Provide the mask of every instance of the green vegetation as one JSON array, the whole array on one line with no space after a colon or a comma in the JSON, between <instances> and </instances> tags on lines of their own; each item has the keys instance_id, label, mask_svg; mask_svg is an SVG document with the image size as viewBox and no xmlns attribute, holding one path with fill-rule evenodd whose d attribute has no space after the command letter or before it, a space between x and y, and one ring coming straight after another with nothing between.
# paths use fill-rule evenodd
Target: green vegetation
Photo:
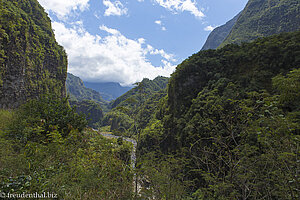
<instances>
[{"instance_id":1,"label":"green vegetation","mask_svg":"<svg viewBox=\"0 0 300 200\"><path fill-rule=\"evenodd\" d=\"M0 120L1 124L0 135L0 192L11 193L35 193L52 192L56 194L59 199L131 199L133 190L132 185L133 175L130 160L131 145L124 141L121 142L116 140L107 139L92 130L84 129L86 122L83 116L79 116L75 111L69 107L66 99L62 100L45 97L41 99L30 101L17 110L13 111L0 110Z\"/></svg>"},{"instance_id":2,"label":"green vegetation","mask_svg":"<svg viewBox=\"0 0 300 200\"><path fill-rule=\"evenodd\" d=\"M164 199L168 200L219 199L300 199L299 187L300 93L300 31L258 39L250 43L230 44L216 50L201 51L193 55L180 64L170 78L158 77L152 81L146 78L135 87L111 103L112 109L103 117L102 109L109 111L99 93L85 88L83 82L74 76L70 75L67 83L71 107L67 98L61 98L65 94L66 58L64 50L56 43L50 24L50 20L36 0L2 0L0 6L0 107L20 107L14 110L0 110L0 193L35 193L52 192L57 194L59 199ZM223 44L228 42L239 43L274 33L299 29L299 3L295 0L250 0ZM101 120L101 130L111 131L116 135L132 137L136 139L136 158L131 154L133 146L121 138L109 140L86 126L98 126ZM131 161L135 161L135 169L132 169ZM133 189L140 185L140 192ZM274 26L275 21L281 25Z\"/></svg>"},{"instance_id":3,"label":"green vegetation","mask_svg":"<svg viewBox=\"0 0 300 200\"><path fill-rule=\"evenodd\" d=\"M215 49L222 44L223 40L224 41L231 31L234 25L238 19L241 13L241 12L238 14L232 19L225 24L221 26L215 28L209 35L206 41L201 50Z\"/></svg>"},{"instance_id":4,"label":"green vegetation","mask_svg":"<svg viewBox=\"0 0 300 200\"><path fill-rule=\"evenodd\" d=\"M9 122L13 119L13 115L12 111L0 109L0 130L4 130L4 129Z\"/></svg>"},{"instance_id":5,"label":"green vegetation","mask_svg":"<svg viewBox=\"0 0 300 200\"><path fill-rule=\"evenodd\" d=\"M105 115L101 126L110 126L110 130L119 135L123 135L137 137L138 133L141 129L145 128L146 124L150 121L154 113L153 112L162 97L166 96L166 89L169 78L159 76L153 80L145 79L141 82L136 84L137 86L130 90L126 93L112 102L112 110Z\"/></svg>"},{"instance_id":6,"label":"green vegetation","mask_svg":"<svg viewBox=\"0 0 300 200\"><path fill-rule=\"evenodd\" d=\"M96 91L89 88L86 88L83 82L80 78L75 76L70 73L68 73L68 74L66 82L67 95L68 94L70 99L72 102L76 101L80 102L84 100L90 100L95 102L96 103L100 104L102 109L106 112L108 111L108 102L104 100L103 99L100 94L100 93Z\"/></svg>"},{"instance_id":7,"label":"green vegetation","mask_svg":"<svg viewBox=\"0 0 300 200\"><path fill-rule=\"evenodd\" d=\"M132 89L123 95L112 102L112 108L116 108L118 106L132 106L130 101L125 101L130 98L134 98L137 101L142 101L142 97L144 99L152 94L156 92L159 92L167 87L168 81L169 79L165 77L159 76L152 80L152 81L146 78L142 80L140 84L138 83L137 82L137 86L139 86ZM143 93L142 95L141 97L141 93Z\"/></svg>"},{"instance_id":8,"label":"green vegetation","mask_svg":"<svg viewBox=\"0 0 300 200\"><path fill-rule=\"evenodd\" d=\"M178 66L176 72L172 74L168 89L168 96L160 100L159 106L155 109L153 117L141 132L140 141L138 145L138 169L140 174L144 174L145 180L141 177L140 181L144 188L145 198L151 196L164 199L271 199L299 199L299 182L297 157L299 153L299 137L300 129L299 116L300 106L299 102L300 64L299 55L300 32L295 32L259 39L251 43L244 43L240 46L232 44L218 50L201 51L195 54Z\"/></svg>"},{"instance_id":9,"label":"green vegetation","mask_svg":"<svg viewBox=\"0 0 300 200\"><path fill-rule=\"evenodd\" d=\"M101 95L96 91L85 87L84 83L83 82L80 78L68 73L66 84L67 93L70 99L69 102L72 107L75 107L77 112L85 115L88 122L88 126L91 127L95 128L100 127L103 116L103 111L108 112L109 111L109 107L108 102L102 99Z\"/></svg>"},{"instance_id":10,"label":"green vegetation","mask_svg":"<svg viewBox=\"0 0 300 200\"><path fill-rule=\"evenodd\" d=\"M224 41L219 47L224 47L226 44L248 42L260 37L264 37L285 32L291 32L299 30L300 26L300 15L299 8L300 4L299 0L249 0L249 1L235 24L232 29L230 33Z\"/></svg>"},{"instance_id":11,"label":"green vegetation","mask_svg":"<svg viewBox=\"0 0 300 200\"><path fill-rule=\"evenodd\" d=\"M88 126L91 127L95 128L100 126L103 116L103 112L99 104L94 102L95 101L88 100L84 100L79 102L75 101L69 101L70 105L75 108L76 112L80 114L84 114L86 117L87 122L88 120Z\"/></svg>"},{"instance_id":12,"label":"green vegetation","mask_svg":"<svg viewBox=\"0 0 300 200\"><path fill-rule=\"evenodd\" d=\"M37 0L1 0L0 3L0 92L1 100L0 104L2 108L15 108L19 106L28 99L37 97L42 94L50 93L59 97L65 96L65 85L67 66L67 57L63 48L57 44L51 26L51 22L44 10L39 4Z\"/></svg>"}]
</instances>

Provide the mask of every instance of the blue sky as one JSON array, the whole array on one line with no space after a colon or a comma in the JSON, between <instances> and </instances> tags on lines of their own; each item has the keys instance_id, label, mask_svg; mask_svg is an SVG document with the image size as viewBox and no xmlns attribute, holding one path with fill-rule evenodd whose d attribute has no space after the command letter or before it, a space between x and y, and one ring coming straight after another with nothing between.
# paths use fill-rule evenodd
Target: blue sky
<instances>
[{"instance_id":1,"label":"blue sky","mask_svg":"<svg viewBox=\"0 0 300 200\"><path fill-rule=\"evenodd\" d=\"M159 75L169 76L182 61L201 49L208 35L214 27L224 24L245 7L247 0L38 0L49 14L57 40L66 50L69 62L68 71L86 81L97 82L118 82L125 86L146 78L152 79Z\"/></svg>"}]
</instances>

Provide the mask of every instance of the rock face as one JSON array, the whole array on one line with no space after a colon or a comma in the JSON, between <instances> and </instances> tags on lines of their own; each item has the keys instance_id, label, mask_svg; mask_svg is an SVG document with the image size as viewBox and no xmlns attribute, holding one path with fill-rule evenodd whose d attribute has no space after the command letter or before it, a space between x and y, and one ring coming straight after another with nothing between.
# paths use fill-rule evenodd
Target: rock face
<instances>
[{"instance_id":1,"label":"rock face","mask_svg":"<svg viewBox=\"0 0 300 200\"><path fill-rule=\"evenodd\" d=\"M67 73L67 57L63 47L59 46L56 41L51 26L51 22L44 10L39 4L37 0L1 0L0 5L0 108L15 108L19 106L28 99L38 97L42 94L51 94L58 97L64 97L66 94L65 84Z\"/></svg>"},{"instance_id":2,"label":"rock face","mask_svg":"<svg viewBox=\"0 0 300 200\"><path fill-rule=\"evenodd\" d=\"M296 31L300 29L300 0L249 0L246 6L240 15L233 27L231 31L227 37L220 46L221 48L227 44L234 43L239 44L243 42L248 42L260 37L264 37L285 32L291 32Z\"/></svg>"},{"instance_id":3,"label":"rock face","mask_svg":"<svg viewBox=\"0 0 300 200\"><path fill-rule=\"evenodd\" d=\"M99 122L102 120L103 116L103 112L99 104L93 101L89 100L83 100L81 101L69 101L69 102L72 107L75 106L76 108L76 112L80 114L84 114L85 115L88 122L88 126L91 127L96 128L96 127L95 123Z\"/></svg>"}]
</instances>

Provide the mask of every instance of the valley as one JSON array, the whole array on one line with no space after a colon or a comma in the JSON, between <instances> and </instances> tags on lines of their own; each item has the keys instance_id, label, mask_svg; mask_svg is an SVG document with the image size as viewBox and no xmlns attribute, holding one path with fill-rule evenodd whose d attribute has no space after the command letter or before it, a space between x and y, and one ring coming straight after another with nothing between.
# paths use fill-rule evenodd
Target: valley
<instances>
[{"instance_id":1,"label":"valley","mask_svg":"<svg viewBox=\"0 0 300 200\"><path fill-rule=\"evenodd\" d=\"M299 187L300 93L300 2L296 0L249 0L244 9L226 23L214 29L210 34L201 50L190 56L177 65L175 71L168 77L160 75L154 78L144 78L130 86L123 86L118 82L86 78L86 70L82 68L71 68L83 73L83 79L66 71L73 64L72 55L68 57L63 47L58 44L52 26L50 18L38 0L1 0L0 8L0 194L23 194L53 192L61 199L157 199L161 200L264 199L300 199ZM139 47L146 46L145 40L129 41L116 30L103 27L99 28L111 35L105 38L107 43L115 37L119 37L118 43ZM165 62L173 56L147 45L142 54L163 55ZM156 19L155 24L164 27L164 23ZM125 72L129 76L121 79L129 82L130 74ZM86 42L92 35L85 34ZM76 61L84 57L80 54ZM113 63L112 59L104 62ZM95 77L102 68L95 72ZM85 33L82 26L80 32Z\"/></svg>"}]
</instances>

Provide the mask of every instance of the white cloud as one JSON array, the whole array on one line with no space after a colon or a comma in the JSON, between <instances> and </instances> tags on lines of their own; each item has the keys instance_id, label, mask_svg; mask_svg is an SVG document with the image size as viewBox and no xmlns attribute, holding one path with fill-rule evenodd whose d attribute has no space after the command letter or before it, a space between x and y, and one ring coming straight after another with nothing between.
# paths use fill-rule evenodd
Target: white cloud
<instances>
[{"instance_id":1,"label":"white cloud","mask_svg":"<svg viewBox=\"0 0 300 200\"><path fill-rule=\"evenodd\" d=\"M196 17L201 18L205 16L203 12L197 8L197 3L196 1L188 0L153 0L155 1L161 6L171 11L176 12L180 12L187 11L189 12Z\"/></svg>"},{"instance_id":2,"label":"white cloud","mask_svg":"<svg viewBox=\"0 0 300 200\"><path fill-rule=\"evenodd\" d=\"M159 25L163 24L162 23L160 20L156 20L155 23Z\"/></svg>"},{"instance_id":3,"label":"white cloud","mask_svg":"<svg viewBox=\"0 0 300 200\"><path fill-rule=\"evenodd\" d=\"M119 82L124 85L128 85L146 78L152 79L159 75L168 76L175 70L175 66L171 62L175 62L174 55L166 53L163 49L156 49L150 45L146 44L146 40L142 38L136 40L128 39L117 30L115 29L109 28L104 25L100 26L99 28L107 33L107 36L102 37L98 35L91 35L85 30L80 22L74 23L71 28L67 28L63 23L53 22L53 27L55 31L57 41L64 46L68 55L69 65L68 71L82 78L83 80L97 82L112 81ZM162 63L160 67L153 66L147 59L147 55L156 55L161 56Z\"/></svg>"},{"instance_id":4,"label":"white cloud","mask_svg":"<svg viewBox=\"0 0 300 200\"><path fill-rule=\"evenodd\" d=\"M103 4L108 8L105 11L104 16L109 16L113 15L117 16L126 15L128 10L124 6L121 2L117 0L117 1L112 2L109 0L103 0Z\"/></svg>"},{"instance_id":5,"label":"white cloud","mask_svg":"<svg viewBox=\"0 0 300 200\"><path fill-rule=\"evenodd\" d=\"M114 35L119 35L120 33L118 30L106 27L107 26L103 25L99 27L100 29L101 30L106 31L106 32L111 34Z\"/></svg>"},{"instance_id":6,"label":"white cloud","mask_svg":"<svg viewBox=\"0 0 300 200\"><path fill-rule=\"evenodd\" d=\"M214 27L210 25L208 26L207 26L203 29L206 31L212 31L217 27Z\"/></svg>"},{"instance_id":7,"label":"white cloud","mask_svg":"<svg viewBox=\"0 0 300 200\"><path fill-rule=\"evenodd\" d=\"M159 25L161 28L161 30L166 31L166 26L165 28L162 24L162 21L158 20L157 19L154 23Z\"/></svg>"},{"instance_id":8,"label":"white cloud","mask_svg":"<svg viewBox=\"0 0 300 200\"><path fill-rule=\"evenodd\" d=\"M47 12L51 11L53 12L61 19L65 18L68 15L73 11L77 11L78 10L83 11L87 9L88 9L89 5L89 3L88 5L89 0L38 0L40 4L44 7Z\"/></svg>"}]
</instances>

